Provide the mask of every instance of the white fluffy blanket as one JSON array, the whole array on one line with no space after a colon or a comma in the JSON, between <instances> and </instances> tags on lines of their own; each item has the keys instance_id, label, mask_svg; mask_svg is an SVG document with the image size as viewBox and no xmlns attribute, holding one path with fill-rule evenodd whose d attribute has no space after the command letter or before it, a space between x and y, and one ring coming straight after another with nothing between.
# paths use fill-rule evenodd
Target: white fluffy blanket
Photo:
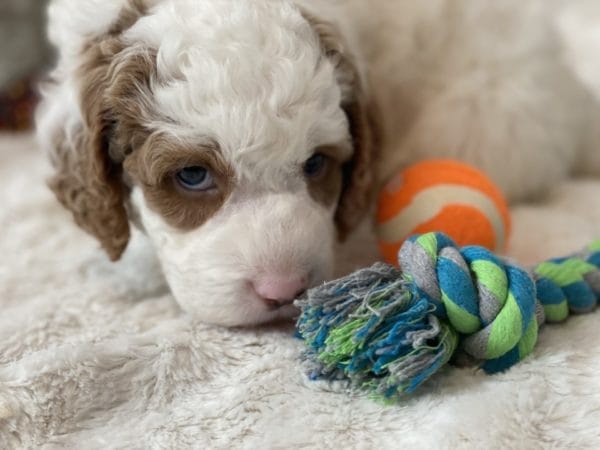
<instances>
[{"instance_id":1,"label":"white fluffy blanket","mask_svg":"<svg viewBox=\"0 0 600 450\"><path fill-rule=\"evenodd\" d=\"M366 399L329 391L305 379L298 362L300 344L292 338L289 324L251 330L229 330L193 323L181 313L165 287L152 252L138 235L121 262L110 264L92 239L77 229L42 184L47 168L29 137L0 137L0 265L0 449L27 447L62 448L460 448L600 448L600 312L572 318L565 324L544 327L534 356L504 374L489 376L472 369L450 368L427 385L418 396L396 406L384 406ZM580 180L560 185L544 205L520 206L513 211L514 230L509 253L525 263L571 252L600 234L600 181ZM373 245L362 233L350 246L356 256ZM348 268L359 260L351 254Z\"/></svg>"}]
</instances>

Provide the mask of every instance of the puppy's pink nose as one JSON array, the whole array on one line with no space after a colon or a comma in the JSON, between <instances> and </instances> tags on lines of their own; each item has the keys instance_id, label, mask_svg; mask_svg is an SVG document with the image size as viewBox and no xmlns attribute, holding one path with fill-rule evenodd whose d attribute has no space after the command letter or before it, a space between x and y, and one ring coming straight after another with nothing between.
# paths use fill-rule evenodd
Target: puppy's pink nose
<instances>
[{"instance_id":1,"label":"puppy's pink nose","mask_svg":"<svg viewBox=\"0 0 600 450\"><path fill-rule=\"evenodd\" d=\"M253 287L258 295L263 298L269 307L276 308L290 303L306 289L308 285L308 276L290 276L266 275L256 279L253 283Z\"/></svg>"}]
</instances>

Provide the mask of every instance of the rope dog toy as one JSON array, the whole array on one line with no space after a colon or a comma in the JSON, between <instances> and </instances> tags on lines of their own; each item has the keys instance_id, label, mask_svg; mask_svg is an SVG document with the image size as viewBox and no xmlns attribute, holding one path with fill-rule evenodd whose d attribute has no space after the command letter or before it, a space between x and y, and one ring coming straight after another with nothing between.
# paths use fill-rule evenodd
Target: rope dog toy
<instances>
[{"instance_id":1,"label":"rope dog toy","mask_svg":"<svg viewBox=\"0 0 600 450\"><path fill-rule=\"evenodd\" d=\"M545 322L559 322L565 320L570 313L585 313L593 310L600 300L600 239L581 252L570 257L548 260L528 271L502 259L482 247L470 246L459 249L451 239L442 233L428 233L409 238L400 249L399 260L402 269L383 263L378 263L340 279L309 290L305 297L296 301L301 310L297 325L297 335L305 341L308 349L304 356L310 368L309 375L312 379L347 380L351 386L369 390L379 398L394 400L413 392L460 351L478 362L487 373L503 371L524 358L532 351L537 340L538 328Z\"/></svg>"}]
</instances>

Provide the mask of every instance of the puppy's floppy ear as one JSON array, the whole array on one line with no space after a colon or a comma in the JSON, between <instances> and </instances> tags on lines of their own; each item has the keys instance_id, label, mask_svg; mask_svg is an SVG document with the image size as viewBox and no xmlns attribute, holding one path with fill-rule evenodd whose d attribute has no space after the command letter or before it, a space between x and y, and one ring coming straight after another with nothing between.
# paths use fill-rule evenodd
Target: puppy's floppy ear
<instances>
[{"instance_id":1,"label":"puppy's floppy ear","mask_svg":"<svg viewBox=\"0 0 600 450\"><path fill-rule=\"evenodd\" d=\"M375 181L373 168L377 150L373 106L369 104L361 87L357 84L352 90L353 95L348 99L342 105L348 117L353 143L353 157L343 168L343 187L335 217L340 237L343 241L349 232L353 230L370 211L375 192Z\"/></svg>"},{"instance_id":2,"label":"puppy's floppy ear","mask_svg":"<svg viewBox=\"0 0 600 450\"><path fill-rule=\"evenodd\" d=\"M62 205L71 211L76 222L79 226L97 238L112 261L119 259L129 240L129 225L124 205L125 189L120 179L121 168L109 160L106 150L108 139L103 128L99 123L90 128L85 126L75 132L76 136L63 136L61 141L54 144L62 149L55 152L54 163L57 173L49 180L48 184Z\"/></svg>"},{"instance_id":3,"label":"puppy's floppy ear","mask_svg":"<svg viewBox=\"0 0 600 450\"><path fill-rule=\"evenodd\" d=\"M80 114L72 113L66 124L60 124L53 134L52 162L57 172L49 181L49 185L60 202L71 211L77 224L98 239L111 260L118 260L127 245L130 232L125 203L128 191L122 179L122 162L142 138L142 130L138 123L142 115L140 98L149 81L153 65L149 52L125 48L116 37L108 36L90 43L83 52L80 66L74 75L76 82L75 95L78 99ZM55 96L50 101L61 101Z\"/></svg>"},{"instance_id":4,"label":"puppy's floppy ear","mask_svg":"<svg viewBox=\"0 0 600 450\"><path fill-rule=\"evenodd\" d=\"M341 105L347 116L353 143L353 157L343 168L343 186L335 216L335 220L339 235L342 240L357 226L368 212L374 196L375 184L373 169L377 150L375 110L374 106L367 97L363 78L357 66L348 44L333 23L319 19L314 15L304 10L300 10L304 17L311 25L319 37L324 54L334 64L338 82L342 91L342 101Z\"/></svg>"}]
</instances>

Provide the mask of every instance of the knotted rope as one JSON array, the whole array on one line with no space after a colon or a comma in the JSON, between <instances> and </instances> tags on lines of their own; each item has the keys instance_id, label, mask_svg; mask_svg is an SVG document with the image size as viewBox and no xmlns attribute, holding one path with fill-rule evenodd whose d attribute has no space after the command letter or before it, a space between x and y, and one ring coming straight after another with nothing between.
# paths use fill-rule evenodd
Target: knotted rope
<instances>
[{"instance_id":1,"label":"knotted rope","mask_svg":"<svg viewBox=\"0 0 600 450\"><path fill-rule=\"evenodd\" d=\"M535 346L539 326L546 322L559 322L566 319L570 312L583 313L593 310L600 299L600 240L594 243L578 254L544 262L528 271L500 258L484 248L471 246L459 249L450 238L440 233L431 233L409 238L398 253L401 269L381 263L310 290L305 297L296 302L302 312L297 324L298 335L304 339L309 349L306 354L312 378L347 379L353 386L372 389L376 395L391 399L412 392L446 363L459 349L479 362L486 372L491 373L507 369L528 355Z\"/></svg>"}]
</instances>

